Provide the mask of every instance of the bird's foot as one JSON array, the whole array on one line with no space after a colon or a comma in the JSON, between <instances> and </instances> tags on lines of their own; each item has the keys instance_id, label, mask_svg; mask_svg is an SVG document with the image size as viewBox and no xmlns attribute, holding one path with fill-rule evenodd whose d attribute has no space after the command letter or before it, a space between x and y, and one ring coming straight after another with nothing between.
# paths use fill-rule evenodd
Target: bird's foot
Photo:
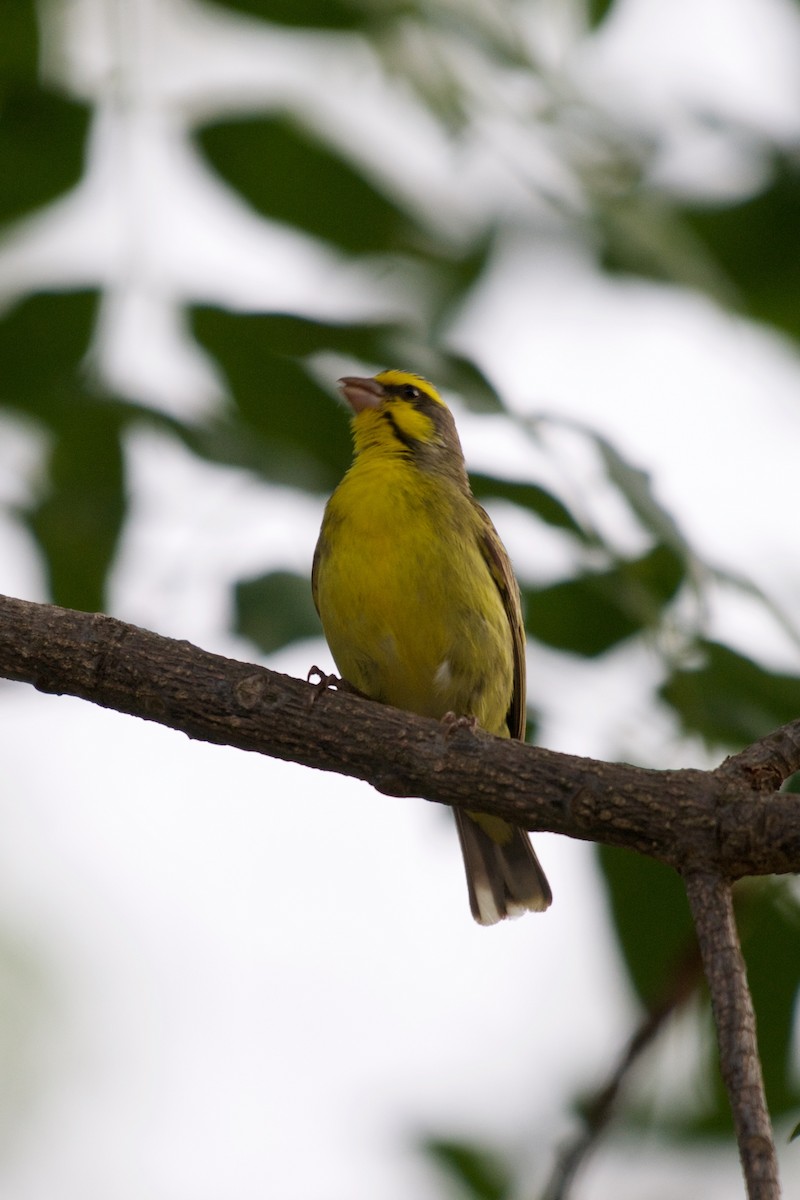
<instances>
[{"instance_id":1,"label":"bird's foot","mask_svg":"<svg viewBox=\"0 0 800 1200\"><path fill-rule=\"evenodd\" d=\"M313 685L308 707L313 707L321 694L328 690L334 689L340 691L363 697L362 693L345 679L332 674L325 673L318 667L314 665L309 670L307 676L307 682Z\"/></svg>"},{"instance_id":2,"label":"bird's foot","mask_svg":"<svg viewBox=\"0 0 800 1200\"><path fill-rule=\"evenodd\" d=\"M452 712L447 712L441 719L441 723L445 730L445 736L449 739L458 729L465 729L473 732L478 726L478 719L473 715L457 715Z\"/></svg>"}]
</instances>

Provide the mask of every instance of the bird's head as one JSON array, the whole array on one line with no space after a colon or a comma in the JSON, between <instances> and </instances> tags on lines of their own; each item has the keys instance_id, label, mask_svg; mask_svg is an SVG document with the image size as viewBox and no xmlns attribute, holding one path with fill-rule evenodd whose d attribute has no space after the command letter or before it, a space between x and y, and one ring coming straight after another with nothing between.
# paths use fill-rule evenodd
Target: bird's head
<instances>
[{"instance_id":1,"label":"bird's head","mask_svg":"<svg viewBox=\"0 0 800 1200\"><path fill-rule=\"evenodd\" d=\"M338 387L353 412L353 428L356 456L368 451L396 453L410 457L422 468L446 470L460 479L466 475L461 447L452 414L434 386L420 375L390 368L370 378L348 376L338 380Z\"/></svg>"}]
</instances>

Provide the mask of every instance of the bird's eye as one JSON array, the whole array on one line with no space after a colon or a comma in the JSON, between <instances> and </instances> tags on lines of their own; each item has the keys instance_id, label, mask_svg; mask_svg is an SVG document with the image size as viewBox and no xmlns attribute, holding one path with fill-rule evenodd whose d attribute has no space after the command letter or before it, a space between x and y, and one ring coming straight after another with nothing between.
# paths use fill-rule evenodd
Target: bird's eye
<instances>
[{"instance_id":1,"label":"bird's eye","mask_svg":"<svg viewBox=\"0 0 800 1200\"><path fill-rule=\"evenodd\" d=\"M416 387L412 385L405 385L402 389L402 394L403 398L409 401L414 401L420 398L421 394L420 390Z\"/></svg>"}]
</instances>

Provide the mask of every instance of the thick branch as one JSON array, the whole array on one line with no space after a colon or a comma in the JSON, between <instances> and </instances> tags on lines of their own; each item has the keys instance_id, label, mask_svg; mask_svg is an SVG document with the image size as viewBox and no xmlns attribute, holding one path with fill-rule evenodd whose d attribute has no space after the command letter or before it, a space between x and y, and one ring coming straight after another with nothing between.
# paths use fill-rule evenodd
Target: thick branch
<instances>
[{"instance_id":1,"label":"thick branch","mask_svg":"<svg viewBox=\"0 0 800 1200\"><path fill-rule=\"evenodd\" d=\"M719 1047L721 1069L731 1105L749 1200L780 1200L776 1154L767 1107L756 1039L755 1017L736 927L730 886L717 876L703 872L691 872L684 879L699 942L704 969L709 985Z\"/></svg>"},{"instance_id":2,"label":"thick branch","mask_svg":"<svg viewBox=\"0 0 800 1200\"><path fill-rule=\"evenodd\" d=\"M609 764L557 753L420 718L343 693L319 692L307 683L249 664L230 660L106 617L0 597L0 677L28 682L45 692L66 693L179 730L193 738L224 744L364 779L386 794L415 796L504 816L525 827L637 850L663 860L682 871L708 869L731 879L747 874L795 872L800 869L800 796L789 793L763 794L763 782L753 790L750 765L738 772L733 758L715 771L653 771L624 764ZM800 719L772 736L781 742L773 780L800 767Z\"/></svg>"}]
</instances>

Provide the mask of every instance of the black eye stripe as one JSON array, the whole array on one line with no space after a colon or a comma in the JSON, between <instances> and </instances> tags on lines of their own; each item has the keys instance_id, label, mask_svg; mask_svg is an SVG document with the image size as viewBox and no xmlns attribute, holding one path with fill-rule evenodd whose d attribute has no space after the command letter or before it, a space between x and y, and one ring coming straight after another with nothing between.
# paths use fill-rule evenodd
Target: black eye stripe
<instances>
[{"instance_id":1,"label":"black eye stripe","mask_svg":"<svg viewBox=\"0 0 800 1200\"><path fill-rule=\"evenodd\" d=\"M414 438L402 431L398 425L393 415L390 410L385 410L382 415L391 427L394 436L401 444L410 449L414 446Z\"/></svg>"}]
</instances>

